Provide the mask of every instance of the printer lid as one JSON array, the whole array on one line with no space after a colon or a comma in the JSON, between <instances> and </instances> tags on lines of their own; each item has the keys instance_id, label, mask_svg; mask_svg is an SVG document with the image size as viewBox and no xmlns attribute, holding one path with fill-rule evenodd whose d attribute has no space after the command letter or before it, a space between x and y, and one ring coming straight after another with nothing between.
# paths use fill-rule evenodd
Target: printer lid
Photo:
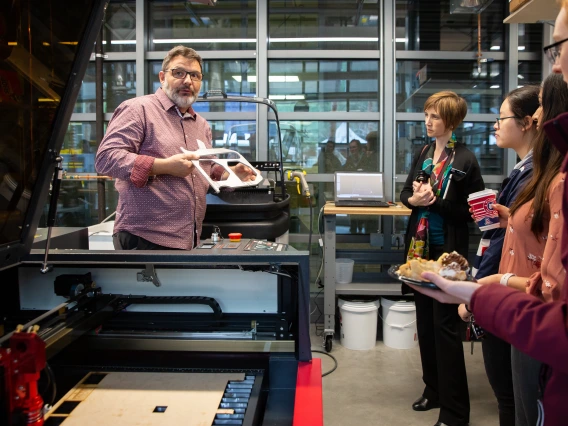
<instances>
[{"instance_id":1,"label":"printer lid","mask_svg":"<svg viewBox=\"0 0 568 426\"><path fill-rule=\"evenodd\" d=\"M29 252L48 196L54 170L56 153L60 151L86 68L93 50L95 39L101 28L104 11L108 0L47 0L39 2L0 1L0 270L18 263L21 257Z\"/></svg>"}]
</instances>

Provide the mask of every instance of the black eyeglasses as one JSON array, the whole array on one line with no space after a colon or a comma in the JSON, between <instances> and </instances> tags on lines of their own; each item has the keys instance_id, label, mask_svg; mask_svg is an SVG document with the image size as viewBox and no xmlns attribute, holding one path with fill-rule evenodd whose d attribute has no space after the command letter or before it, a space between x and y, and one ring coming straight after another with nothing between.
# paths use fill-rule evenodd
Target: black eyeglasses
<instances>
[{"instance_id":1,"label":"black eyeglasses","mask_svg":"<svg viewBox=\"0 0 568 426\"><path fill-rule=\"evenodd\" d=\"M496 120L497 129L500 129L500 121L505 119L514 118L519 118L515 116L509 116L507 117L497 117Z\"/></svg>"},{"instance_id":2,"label":"black eyeglasses","mask_svg":"<svg viewBox=\"0 0 568 426\"><path fill-rule=\"evenodd\" d=\"M560 47L564 42L568 41L568 38L564 38L566 39L561 40L550 45L544 47L543 50L546 56L552 64L554 64L560 55L561 49L560 51Z\"/></svg>"},{"instance_id":3,"label":"black eyeglasses","mask_svg":"<svg viewBox=\"0 0 568 426\"><path fill-rule=\"evenodd\" d=\"M202 81L203 75L202 73L194 71L187 71L183 69L179 68L175 68L173 69L167 70L165 71L170 71L172 72L172 76L177 79L185 79L187 75L189 75L191 80L194 81Z\"/></svg>"}]
</instances>

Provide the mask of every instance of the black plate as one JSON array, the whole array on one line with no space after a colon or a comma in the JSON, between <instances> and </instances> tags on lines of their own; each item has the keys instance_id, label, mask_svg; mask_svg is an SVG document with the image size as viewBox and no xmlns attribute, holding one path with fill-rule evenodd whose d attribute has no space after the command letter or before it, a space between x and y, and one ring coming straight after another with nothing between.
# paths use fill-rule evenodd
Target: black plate
<instances>
[{"instance_id":1,"label":"black plate","mask_svg":"<svg viewBox=\"0 0 568 426\"><path fill-rule=\"evenodd\" d=\"M393 265L388 269L388 274L392 277L399 280L404 283L411 284L416 286L429 288L439 290L439 289L433 282L417 280L399 275L396 271L400 268L401 265Z\"/></svg>"},{"instance_id":2,"label":"black plate","mask_svg":"<svg viewBox=\"0 0 568 426\"><path fill-rule=\"evenodd\" d=\"M427 281L416 280L408 277L401 276L396 272L400 267L402 265L394 265L389 268L388 273L390 276L403 282L407 284L434 289L440 289L434 283ZM466 281L478 282L470 273L469 267L466 273Z\"/></svg>"}]
</instances>

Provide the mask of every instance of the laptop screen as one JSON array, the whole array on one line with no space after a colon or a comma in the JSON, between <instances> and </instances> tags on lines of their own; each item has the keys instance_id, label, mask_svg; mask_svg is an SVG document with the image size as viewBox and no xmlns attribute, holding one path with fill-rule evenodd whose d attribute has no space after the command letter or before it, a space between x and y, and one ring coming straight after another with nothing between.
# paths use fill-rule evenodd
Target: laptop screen
<instances>
[{"instance_id":1,"label":"laptop screen","mask_svg":"<svg viewBox=\"0 0 568 426\"><path fill-rule=\"evenodd\" d=\"M384 200L384 192L383 177L382 173L357 173L335 172L335 201L344 200Z\"/></svg>"}]
</instances>

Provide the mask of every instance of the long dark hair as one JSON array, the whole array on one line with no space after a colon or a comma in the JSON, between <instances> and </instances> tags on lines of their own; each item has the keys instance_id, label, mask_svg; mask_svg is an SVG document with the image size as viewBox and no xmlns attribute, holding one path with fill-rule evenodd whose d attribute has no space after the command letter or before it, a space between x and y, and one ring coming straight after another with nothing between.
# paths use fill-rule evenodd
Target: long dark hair
<instances>
[{"instance_id":1,"label":"long dark hair","mask_svg":"<svg viewBox=\"0 0 568 426\"><path fill-rule=\"evenodd\" d=\"M528 116L532 117L539 107L539 99L540 85L527 85L513 90L505 96L505 100L508 100L511 111L518 124L524 126L524 119Z\"/></svg>"},{"instance_id":2,"label":"long dark hair","mask_svg":"<svg viewBox=\"0 0 568 426\"><path fill-rule=\"evenodd\" d=\"M544 222L543 218L546 210L546 201L550 184L558 173L563 160L563 156L550 141L541 127L535 141L533 151L533 175L531 180L523 189L510 208L511 216L524 204L533 200L531 210L533 214L531 222L531 230L537 239L544 229ZM560 114L568 111L568 87L560 74L552 74L544 80L542 92L542 108L541 123L551 120Z\"/></svg>"}]
</instances>

